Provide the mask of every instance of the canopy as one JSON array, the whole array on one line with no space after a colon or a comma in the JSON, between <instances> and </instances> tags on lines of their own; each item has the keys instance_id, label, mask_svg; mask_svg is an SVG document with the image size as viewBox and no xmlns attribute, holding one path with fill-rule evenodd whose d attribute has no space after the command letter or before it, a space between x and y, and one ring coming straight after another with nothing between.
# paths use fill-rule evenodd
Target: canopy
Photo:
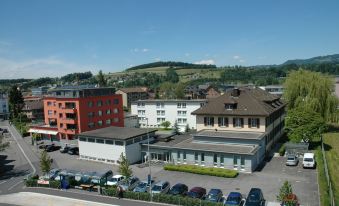
<instances>
[{"instance_id":1,"label":"canopy","mask_svg":"<svg viewBox=\"0 0 339 206\"><path fill-rule=\"evenodd\" d=\"M28 132L33 133L45 134L56 135L58 134L58 131L45 130L41 129L34 129L32 128L28 130Z\"/></svg>"}]
</instances>

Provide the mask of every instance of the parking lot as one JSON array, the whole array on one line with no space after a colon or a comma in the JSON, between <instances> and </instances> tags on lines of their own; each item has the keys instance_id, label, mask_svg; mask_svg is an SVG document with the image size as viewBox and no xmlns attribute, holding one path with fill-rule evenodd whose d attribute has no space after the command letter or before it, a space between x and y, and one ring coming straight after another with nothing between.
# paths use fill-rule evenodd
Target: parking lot
<instances>
[{"instance_id":1,"label":"parking lot","mask_svg":"<svg viewBox=\"0 0 339 206\"><path fill-rule=\"evenodd\" d=\"M251 174L241 174L236 178L224 178L198 175L186 173L169 171L164 171L161 166L152 166L152 175L155 180L168 180L172 186L173 185L180 182L186 184L190 188L194 186L200 186L204 187L208 190L212 188L220 188L226 196L230 191L239 191L246 196L252 187L257 187L263 190L265 199L268 201L276 201L276 197L283 182L287 180L292 184L293 191L298 197L302 205L309 206L315 206L319 205L319 198L317 178L317 171L313 169L303 169L300 161L297 167L291 167L285 166L286 158L282 157L274 157L264 166L262 170ZM58 150L53 152L49 153L53 160L53 167L57 168L68 169L83 171L103 171L111 169L116 175L118 171L118 166L83 160L78 160L78 156L74 156L60 153ZM149 171L149 167L141 168L137 167L137 165L132 165L133 173L142 180L146 179Z\"/></svg>"}]
</instances>

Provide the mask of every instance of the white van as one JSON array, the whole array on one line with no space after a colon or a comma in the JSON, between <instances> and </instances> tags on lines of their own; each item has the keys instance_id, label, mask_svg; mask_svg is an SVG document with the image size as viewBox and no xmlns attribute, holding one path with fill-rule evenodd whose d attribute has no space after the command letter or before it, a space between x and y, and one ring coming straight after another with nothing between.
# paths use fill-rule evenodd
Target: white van
<instances>
[{"instance_id":1,"label":"white van","mask_svg":"<svg viewBox=\"0 0 339 206\"><path fill-rule=\"evenodd\" d=\"M315 168L315 164L316 164L315 160L314 155L313 153L304 153L303 162L303 168Z\"/></svg>"}]
</instances>

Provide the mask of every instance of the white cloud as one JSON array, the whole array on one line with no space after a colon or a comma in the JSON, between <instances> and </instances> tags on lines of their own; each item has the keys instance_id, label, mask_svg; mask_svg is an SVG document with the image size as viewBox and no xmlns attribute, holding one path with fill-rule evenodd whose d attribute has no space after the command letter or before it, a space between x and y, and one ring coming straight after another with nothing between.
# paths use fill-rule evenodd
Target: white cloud
<instances>
[{"instance_id":1,"label":"white cloud","mask_svg":"<svg viewBox=\"0 0 339 206\"><path fill-rule=\"evenodd\" d=\"M143 51L141 52L148 52L150 50L146 48L145 48L141 50Z\"/></svg>"},{"instance_id":2,"label":"white cloud","mask_svg":"<svg viewBox=\"0 0 339 206\"><path fill-rule=\"evenodd\" d=\"M236 55L232 57L234 58L233 59L237 60L241 58L240 56Z\"/></svg>"},{"instance_id":3,"label":"white cloud","mask_svg":"<svg viewBox=\"0 0 339 206\"><path fill-rule=\"evenodd\" d=\"M141 48L143 49L137 48L133 48L135 49L131 49L130 51L136 53L141 52L146 53L144 52L148 52L151 50L147 48Z\"/></svg>"},{"instance_id":4,"label":"white cloud","mask_svg":"<svg viewBox=\"0 0 339 206\"><path fill-rule=\"evenodd\" d=\"M244 63L246 61L243 59L239 59L240 64L241 63Z\"/></svg>"},{"instance_id":5,"label":"white cloud","mask_svg":"<svg viewBox=\"0 0 339 206\"><path fill-rule=\"evenodd\" d=\"M160 58L156 58L153 60L157 61L161 61L161 59Z\"/></svg>"},{"instance_id":6,"label":"white cloud","mask_svg":"<svg viewBox=\"0 0 339 206\"><path fill-rule=\"evenodd\" d=\"M195 62L193 63L196 64L207 64L205 65L215 64L215 61L213 59L209 59L207 60L203 60Z\"/></svg>"},{"instance_id":7,"label":"white cloud","mask_svg":"<svg viewBox=\"0 0 339 206\"><path fill-rule=\"evenodd\" d=\"M60 76L74 72L82 72L87 71L94 66L84 66L69 62L64 61L53 57L48 57L46 58L32 59L19 61L2 58L0 58L0 79L5 79L10 78L8 79L19 78L29 78L50 77L56 77Z\"/></svg>"}]
</instances>

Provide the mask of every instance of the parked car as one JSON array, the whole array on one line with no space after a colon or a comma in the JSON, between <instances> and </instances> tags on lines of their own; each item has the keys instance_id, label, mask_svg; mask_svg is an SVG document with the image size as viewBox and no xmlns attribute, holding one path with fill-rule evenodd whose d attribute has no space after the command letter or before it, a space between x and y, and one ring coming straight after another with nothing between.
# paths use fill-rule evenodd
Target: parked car
<instances>
[{"instance_id":1,"label":"parked car","mask_svg":"<svg viewBox=\"0 0 339 206\"><path fill-rule=\"evenodd\" d=\"M54 145L53 143L52 145L48 145L43 149L48 152L52 152L58 149L59 149L59 147Z\"/></svg>"},{"instance_id":2,"label":"parked car","mask_svg":"<svg viewBox=\"0 0 339 206\"><path fill-rule=\"evenodd\" d=\"M71 155L79 155L79 148L77 147L73 147L69 149L67 153Z\"/></svg>"},{"instance_id":3,"label":"parked car","mask_svg":"<svg viewBox=\"0 0 339 206\"><path fill-rule=\"evenodd\" d=\"M316 164L314 154L312 153L305 153L303 159L303 168L315 168Z\"/></svg>"},{"instance_id":4,"label":"parked car","mask_svg":"<svg viewBox=\"0 0 339 206\"><path fill-rule=\"evenodd\" d=\"M300 204L296 195L294 194L288 194L283 200L281 204L281 206L299 206Z\"/></svg>"},{"instance_id":5,"label":"parked car","mask_svg":"<svg viewBox=\"0 0 339 206\"><path fill-rule=\"evenodd\" d=\"M68 153L68 152L70 148L71 147L66 146L65 147L61 147L60 150L61 153Z\"/></svg>"},{"instance_id":6,"label":"parked car","mask_svg":"<svg viewBox=\"0 0 339 206\"><path fill-rule=\"evenodd\" d=\"M3 131L2 129L3 133L8 133L8 129L3 129Z\"/></svg>"},{"instance_id":7,"label":"parked car","mask_svg":"<svg viewBox=\"0 0 339 206\"><path fill-rule=\"evenodd\" d=\"M125 179L125 177L121 175L114 175L114 176L107 179L107 181L106 185L113 186L118 184L118 182L123 181L121 180Z\"/></svg>"},{"instance_id":8,"label":"parked car","mask_svg":"<svg viewBox=\"0 0 339 206\"><path fill-rule=\"evenodd\" d=\"M180 183L175 184L171 189L170 188L169 194L174 195L186 195L188 191L188 186L184 184Z\"/></svg>"},{"instance_id":9,"label":"parked car","mask_svg":"<svg viewBox=\"0 0 339 206\"><path fill-rule=\"evenodd\" d=\"M205 197L206 193L206 189L201 187L193 187L187 194L187 196L192 198L203 199Z\"/></svg>"},{"instance_id":10,"label":"parked car","mask_svg":"<svg viewBox=\"0 0 339 206\"><path fill-rule=\"evenodd\" d=\"M296 155L292 154L288 155L287 154L287 158L286 165L289 166L297 166L299 161L299 159Z\"/></svg>"},{"instance_id":11,"label":"parked car","mask_svg":"<svg viewBox=\"0 0 339 206\"><path fill-rule=\"evenodd\" d=\"M50 145L48 145L43 143L39 145L39 149L44 149L48 146Z\"/></svg>"},{"instance_id":12,"label":"parked car","mask_svg":"<svg viewBox=\"0 0 339 206\"><path fill-rule=\"evenodd\" d=\"M247 197L245 204L245 206L265 206L265 204L266 200L265 200L261 189L259 188L251 188L251 189Z\"/></svg>"},{"instance_id":13,"label":"parked car","mask_svg":"<svg viewBox=\"0 0 339 206\"><path fill-rule=\"evenodd\" d=\"M205 200L212 202L220 202L223 196L223 194L221 190L219 189L211 189L208 193Z\"/></svg>"},{"instance_id":14,"label":"parked car","mask_svg":"<svg viewBox=\"0 0 339 206\"><path fill-rule=\"evenodd\" d=\"M150 187L153 187L154 183L154 180L151 180L151 184L150 185L148 180L146 180L144 181L139 182L137 186L135 187L133 191L136 192L148 192Z\"/></svg>"},{"instance_id":15,"label":"parked car","mask_svg":"<svg viewBox=\"0 0 339 206\"><path fill-rule=\"evenodd\" d=\"M139 178L135 177L131 177L127 179L121 180L118 184L123 190L124 191L132 191L137 185L140 181Z\"/></svg>"},{"instance_id":16,"label":"parked car","mask_svg":"<svg viewBox=\"0 0 339 206\"><path fill-rule=\"evenodd\" d=\"M153 185L152 189L152 193L164 193L164 194L168 193L168 192L170 189L170 183L166 181L161 181Z\"/></svg>"},{"instance_id":17,"label":"parked car","mask_svg":"<svg viewBox=\"0 0 339 206\"><path fill-rule=\"evenodd\" d=\"M231 192L224 201L224 206L242 206L244 204L245 200L242 195L241 193L237 192Z\"/></svg>"},{"instance_id":18,"label":"parked car","mask_svg":"<svg viewBox=\"0 0 339 206\"><path fill-rule=\"evenodd\" d=\"M52 181L53 180L58 176L59 176L59 174L61 170L62 169L52 169L49 173L49 177Z\"/></svg>"}]
</instances>

